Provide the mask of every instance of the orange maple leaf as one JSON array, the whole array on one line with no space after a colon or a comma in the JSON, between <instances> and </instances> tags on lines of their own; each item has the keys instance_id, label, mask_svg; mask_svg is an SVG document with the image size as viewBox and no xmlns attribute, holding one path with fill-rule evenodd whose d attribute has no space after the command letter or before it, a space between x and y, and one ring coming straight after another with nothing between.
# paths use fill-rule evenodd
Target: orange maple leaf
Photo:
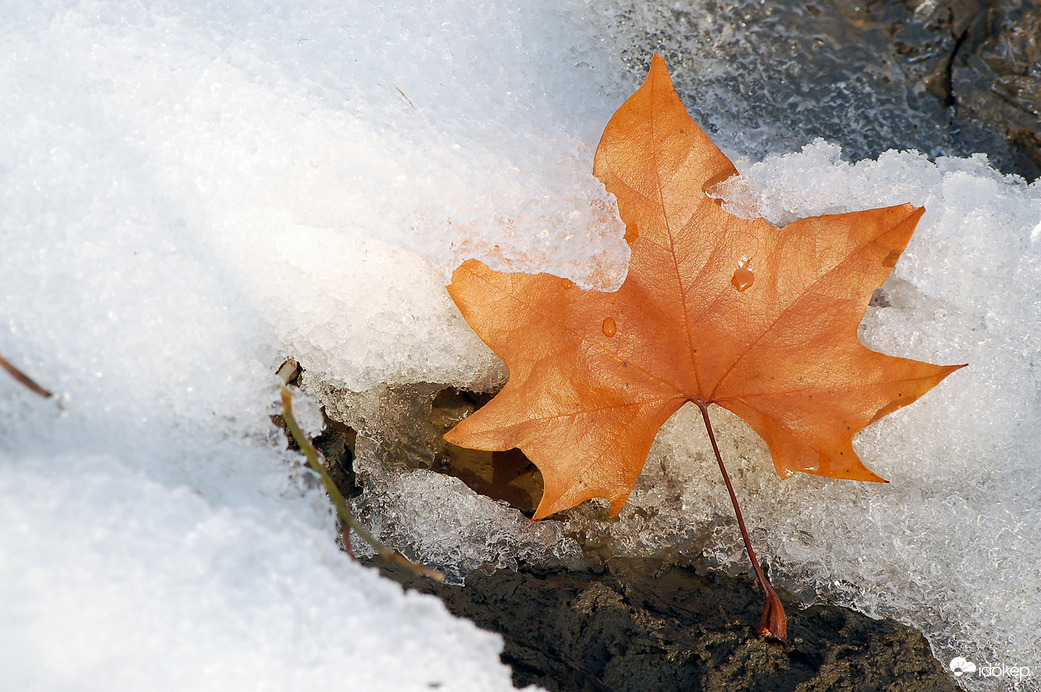
<instances>
[{"instance_id":1,"label":"orange maple leaf","mask_svg":"<svg viewBox=\"0 0 1041 692\"><path fill-rule=\"evenodd\" d=\"M655 54L647 80L609 121L595 155L594 173L616 197L632 251L627 279L617 292L583 290L555 276L499 273L472 259L455 270L449 292L472 328L509 366L509 382L495 398L444 436L455 445L494 451L520 448L543 474L545 492L534 516L536 520L594 497L607 497L615 515L627 500L659 427L686 402L700 406L708 426L708 406L715 403L739 415L767 442L778 474L785 478L795 471L855 480L883 480L865 467L852 447L853 435L871 422L917 399L960 366L939 366L873 352L860 344L856 332L872 293L892 270L924 210L908 205L804 219L779 229L761 219L747 220L729 214L704 191L737 170L688 115L673 87L663 59Z\"/></svg>"}]
</instances>

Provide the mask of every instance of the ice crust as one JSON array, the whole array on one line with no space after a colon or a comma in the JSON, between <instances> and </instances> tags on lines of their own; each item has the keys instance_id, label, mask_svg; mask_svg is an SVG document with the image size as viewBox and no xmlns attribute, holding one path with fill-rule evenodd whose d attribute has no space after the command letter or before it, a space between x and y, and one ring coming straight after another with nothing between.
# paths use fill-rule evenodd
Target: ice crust
<instances>
[{"instance_id":1,"label":"ice crust","mask_svg":"<svg viewBox=\"0 0 1041 692\"><path fill-rule=\"evenodd\" d=\"M59 395L43 402L0 372L0 686L22 689L198 688L182 671L213 671L212 688L288 689L335 683L365 689L511 690L508 670L497 661L501 641L451 617L431 599L410 596L345 560L333 547L334 523L316 482L268 419L278 400L272 374L286 356L297 357L309 375L347 393L360 431L358 469L367 486L357 508L376 530L407 552L446 567L456 580L482 562L573 564L579 539L624 554L688 554L741 570L745 559L699 420L685 409L664 427L629 504L615 521L595 502L532 528L523 516L429 470L430 446L387 445L393 423L415 412L407 402L371 408L371 392L417 385L493 389L507 373L464 323L442 289L449 272L464 257L477 256L500 268L553 272L589 286L615 286L624 276L627 253L611 200L590 173L593 148L608 117L635 86L616 58L620 33L601 32L619 7L575 2L399 4L81 1L6 2L0 15L0 352ZM922 627L945 662L955 655L1041 669L1039 382L1041 187L996 174L983 158L936 160L895 150L853 165L823 141L797 153L737 163L744 175L719 190L733 211L782 223L807 215L910 202L927 206L917 233L861 328L865 344L891 354L969 365L914 405L887 417L859 436L858 451L889 485L848 484L802 476L780 482L761 443L738 420L712 413L756 543L778 581L807 599L834 598L870 614L894 616Z\"/></svg>"},{"instance_id":2,"label":"ice crust","mask_svg":"<svg viewBox=\"0 0 1041 692\"><path fill-rule=\"evenodd\" d=\"M356 516L386 544L404 547L409 557L443 571L446 583L462 585L470 571L483 566L516 570L521 564L578 568L584 566L581 547L560 522L548 521L532 525L529 519L504 502L494 502L473 492L459 479L426 469L407 471L389 466L385 458L371 455L371 450L362 446L360 466L365 492L363 498L354 504ZM376 551L355 537L353 543L360 555L373 555Z\"/></svg>"},{"instance_id":3,"label":"ice crust","mask_svg":"<svg viewBox=\"0 0 1041 692\"><path fill-rule=\"evenodd\" d=\"M324 402L326 414L358 431L353 469L364 492L352 502L355 514L382 542L400 548L407 556L444 571L447 583L463 585L467 572L483 565L514 569L523 564L577 568L584 565L582 549L574 537L566 535L563 523L549 520L536 523L504 502L497 502L473 492L460 479L434 471L446 444L430 420L432 403L440 388L426 383L402 388L382 387L356 394L339 391L307 372L302 379L303 387L313 387ZM360 555L375 555L373 550L355 537L353 544Z\"/></svg>"}]
</instances>

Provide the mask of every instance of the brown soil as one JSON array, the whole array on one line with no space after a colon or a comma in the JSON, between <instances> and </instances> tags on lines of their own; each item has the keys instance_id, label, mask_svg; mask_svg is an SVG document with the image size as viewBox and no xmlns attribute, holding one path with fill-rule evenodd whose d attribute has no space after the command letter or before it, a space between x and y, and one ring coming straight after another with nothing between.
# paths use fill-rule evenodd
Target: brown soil
<instances>
[{"instance_id":1,"label":"brown soil","mask_svg":"<svg viewBox=\"0 0 1041 692\"><path fill-rule=\"evenodd\" d=\"M817 605L801 610L782 594L789 617L789 644L763 639L753 632L764 602L752 578L665 564L653 559L613 559L599 572L480 570L470 573L465 586L446 586L425 580L400 567L380 564L381 572L410 588L439 596L451 612L503 636L506 645L501 659L513 668L515 685L537 684L553 692L691 691L754 690L765 691L879 691L958 690L953 680L933 655L920 632L890 620L875 620L841 607Z\"/></svg>"}]
</instances>

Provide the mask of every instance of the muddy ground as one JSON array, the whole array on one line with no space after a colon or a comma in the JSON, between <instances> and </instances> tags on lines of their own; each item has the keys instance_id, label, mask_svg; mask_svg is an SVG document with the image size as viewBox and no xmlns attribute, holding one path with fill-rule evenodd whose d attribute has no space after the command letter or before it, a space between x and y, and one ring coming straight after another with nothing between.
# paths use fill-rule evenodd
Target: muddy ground
<instances>
[{"instance_id":1,"label":"muddy ground","mask_svg":"<svg viewBox=\"0 0 1041 692\"><path fill-rule=\"evenodd\" d=\"M513 668L515 685L536 684L554 692L703 691L909 691L958 689L949 673L932 655L928 644L920 632L890 620L875 620L841 607L817 605L801 610L781 593L789 619L789 643L761 638L753 630L763 606L762 595L751 576L733 576L645 559L613 559L602 569L577 572L545 571L478 570L469 574L465 586L448 586L419 577L399 566L378 565L383 573L406 587L439 596L453 614L470 619L483 628L502 634L506 646L501 659Z\"/></svg>"}]
</instances>

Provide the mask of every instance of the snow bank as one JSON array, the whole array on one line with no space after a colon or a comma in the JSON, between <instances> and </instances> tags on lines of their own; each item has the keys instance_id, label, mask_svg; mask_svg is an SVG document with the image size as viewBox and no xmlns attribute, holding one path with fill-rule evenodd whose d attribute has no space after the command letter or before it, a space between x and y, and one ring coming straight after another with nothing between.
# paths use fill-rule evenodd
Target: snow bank
<instances>
[{"instance_id":1,"label":"snow bank","mask_svg":"<svg viewBox=\"0 0 1041 692\"><path fill-rule=\"evenodd\" d=\"M366 689L510 690L509 673L496 659L501 642L346 561L332 546L333 521L313 481L268 421L278 399L271 375L285 356L296 356L312 375L353 392L423 382L487 390L503 380L504 369L462 322L441 285L463 257L478 256L502 268L552 271L592 287L618 284L628 255L611 201L590 173L593 148L610 114L633 88L596 31L610 16L580 3L400 5L347 2L326 8L289 0L252 3L7 2L0 15L0 352L58 394L58 402L42 400L0 375L0 681L26 689L220 686L283 689L333 683ZM823 143L751 167L727 192L736 210L782 222L802 215L910 201L929 208L913 242L862 328L865 342L888 353L969 365L919 402L867 430L857 444L867 464L893 482L886 486L844 484L807 477L778 481L762 447L739 424L719 418L722 438L761 551L781 582L812 599L818 593L919 624L945 656L1041 667L1037 547L1041 542L1037 365L1041 188L996 175L982 160L929 161L903 152L851 166ZM697 421L683 411L663 431L629 507L615 523L588 505L532 535L518 515L431 473L381 472L380 444L362 441L361 470L372 478L367 506L401 545L443 562L575 559L574 532L598 533L619 552L705 551L727 565L744 560ZM374 413L370 434L395 416ZM446 496L466 504L449 513Z\"/></svg>"},{"instance_id":2,"label":"snow bank","mask_svg":"<svg viewBox=\"0 0 1041 692\"><path fill-rule=\"evenodd\" d=\"M466 327L443 292L442 281L463 256L479 253L503 267L548 266L595 286L620 281L627 253L610 200L588 170L601 96L590 65L572 67L587 48L563 42L571 21L548 3L526 11L459 2L387 8L360 1L323 9L310 3L86 2L10 2L0 8L0 206L0 352L59 395L60 405L40 401L4 375L0 379L0 501L5 528L0 536L1 686L21 689L147 687L309 688L309 682L373 689L512 689L497 638L449 617L437 602L409 596L348 562L332 548L333 522L308 474L290 471L295 460L268 419L278 395L271 376L284 354L299 355L309 368L353 389L423 378L479 385L502 378L497 365Z\"/></svg>"},{"instance_id":3,"label":"snow bank","mask_svg":"<svg viewBox=\"0 0 1041 692\"><path fill-rule=\"evenodd\" d=\"M0 493L0 591L0 640L3 688L14 690L176 690L199 689L310 690L348 687L363 690L512 690L509 670L497 662L502 640L448 614L437 600L407 593L371 571L345 559L330 539L332 524L313 491L306 494L283 486L281 502L234 508L212 504L189 487L158 483L139 471L137 460L69 454L1 456ZM277 469L280 455L250 450L251 463ZM267 491L279 482L271 472Z\"/></svg>"}]
</instances>

